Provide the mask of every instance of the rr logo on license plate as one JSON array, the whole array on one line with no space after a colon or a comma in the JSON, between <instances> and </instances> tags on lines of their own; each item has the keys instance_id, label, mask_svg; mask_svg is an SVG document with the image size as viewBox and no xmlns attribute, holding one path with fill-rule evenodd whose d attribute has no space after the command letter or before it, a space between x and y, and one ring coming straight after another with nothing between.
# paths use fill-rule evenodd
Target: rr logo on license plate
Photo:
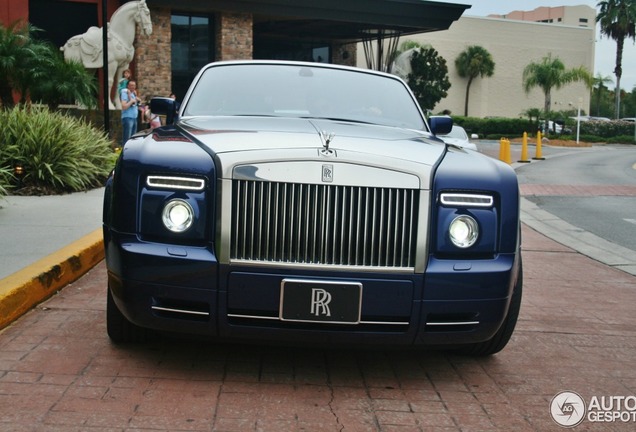
<instances>
[{"instance_id":1,"label":"rr logo on license plate","mask_svg":"<svg viewBox=\"0 0 636 432\"><path fill-rule=\"evenodd\" d=\"M280 319L286 321L311 322L339 324L356 324L360 322L362 292L362 284L355 282L333 282L284 279L281 284Z\"/></svg>"},{"instance_id":2,"label":"rr logo on license plate","mask_svg":"<svg viewBox=\"0 0 636 432\"><path fill-rule=\"evenodd\" d=\"M311 314L318 316L322 315L330 317L331 315L329 307L332 297L330 293L323 289L319 288L312 288L311 297Z\"/></svg>"}]
</instances>

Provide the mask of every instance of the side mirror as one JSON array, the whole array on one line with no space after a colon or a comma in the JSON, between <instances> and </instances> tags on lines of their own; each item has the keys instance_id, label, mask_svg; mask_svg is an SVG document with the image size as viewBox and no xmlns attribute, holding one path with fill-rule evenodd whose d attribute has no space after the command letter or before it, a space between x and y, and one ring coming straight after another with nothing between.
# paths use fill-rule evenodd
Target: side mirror
<instances>
[{"instance_id":1,"label":"side mirror","mask_svg":"<svg viewBox=\"0 0 636 432\"><path fill-rule=\"evenodd\" d=\"M431 132L435 135L444 135L450 133L453 125L453 121L451 117L445 116L430 116L429 121Z\"/></svg>"},{"instance_id":2,"label":"side mirror","mask_svg":"<svg viewBox=\"0 0 636 432\"><path fill-rule=\"evenodd\" d=\"M177 110L177 105L176 101L171 98L165 97L153 97L150 102L150 109L153 114L164 115L166 116L166 125L172 124L174 123Z\"/></svg>"}]
</instances>

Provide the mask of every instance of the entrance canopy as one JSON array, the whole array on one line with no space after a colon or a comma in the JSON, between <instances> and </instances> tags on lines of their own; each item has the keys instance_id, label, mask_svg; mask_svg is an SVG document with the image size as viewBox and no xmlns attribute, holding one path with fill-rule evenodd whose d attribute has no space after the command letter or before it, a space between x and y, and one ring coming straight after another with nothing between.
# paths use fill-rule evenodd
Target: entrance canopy
<instances>
[{"instance_id":1,"label":"entrance canopy","mask_svg":"<svg viewBox=\"0 0 636 432\"><path fill-rule=\"evenodd\" d=\"M271 37L304 39L327 42L334 41L361 41L375 38L377 34L393 36L442 30L448 29L471 5L414 0L247 0L179 0L178 7L182 10L210 13L215 11L249 13L253 15L255 32ZM175 0L146 0L150 6L175 7Z\"/></svg>"}]
</instances>

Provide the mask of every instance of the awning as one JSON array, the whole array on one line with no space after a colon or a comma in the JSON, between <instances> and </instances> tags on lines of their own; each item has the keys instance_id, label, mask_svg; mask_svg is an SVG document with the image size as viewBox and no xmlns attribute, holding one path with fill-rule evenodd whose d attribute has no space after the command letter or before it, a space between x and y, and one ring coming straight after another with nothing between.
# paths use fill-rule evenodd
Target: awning
<instances>
[{"instance_id":1,"label":"awning","mask_svg":"<svg viewBox=\"0 0 636 432\"><path fill-rule=\"evenodd\" d=\"M353 41L367 40L381 34L388 36L428 32L448 29L453 22L457 20L470 5L416 0L246 0L180 0L178 4L171 0L146 0L149 6L176 8L183 11L211 13L218 12L230 12L251 13L254 17L255 32L272 37L280 37L328 41L344 40Z\"/></svg>"}]
</instances>

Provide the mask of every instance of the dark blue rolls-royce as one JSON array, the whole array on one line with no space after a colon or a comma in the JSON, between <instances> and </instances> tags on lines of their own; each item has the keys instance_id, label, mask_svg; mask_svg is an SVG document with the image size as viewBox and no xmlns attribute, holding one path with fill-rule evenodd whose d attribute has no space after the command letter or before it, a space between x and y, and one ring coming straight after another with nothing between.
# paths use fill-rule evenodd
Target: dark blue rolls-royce
<instances>
[{"instance_id":1,"label":"dark blue rolls-royce","mask_svg":"<svg viewBox=\"0 0 636 432\"><path fill-rule=\"evenodd\" d=\"M167 116L167 126L135 135L125 145L106 187L103 224L108 273L107 330L113 342L142 341L151 330L185 333L236 341L394 346L424 345L449 347L469 354L486 355L500 351L509 341L519 314L522 288L518 183L514 171L507 165L479 153L443 143L435 135L448 133L453 122L444 116L426 119L406 84L397 76L361 69L322 64L267 61L212 62L198 74L177 113L172 99L156 98L151 103L152 112Z\"/></svg>"}]
</instances>

